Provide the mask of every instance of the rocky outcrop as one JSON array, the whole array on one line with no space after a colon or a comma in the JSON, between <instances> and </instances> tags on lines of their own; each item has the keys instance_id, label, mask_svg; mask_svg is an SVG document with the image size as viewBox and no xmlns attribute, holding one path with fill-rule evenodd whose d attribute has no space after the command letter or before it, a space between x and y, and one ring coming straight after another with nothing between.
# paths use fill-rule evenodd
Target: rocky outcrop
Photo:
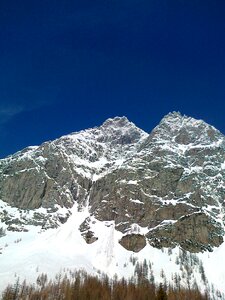
<instances>
[{"instance_id":1,"label":"rocky outcrop","mask_svg":"<svg viewBox=\"0 0 225 300\"><path fill-rule=\"evenodd\" d=\"M129 234L124 236L123 236L121 240L119 242L124 248L130 251L137 252L138 252L143 249L146 245L146 240L144 236L139 234Z\"/></svg>"},{"instance_id":2,"label":"rocky outcrop","mask_svg":"<svg viewBox=\"0 0 225 300\"><path fill-rule=\"evenodd\" d=\"M91 244L98 240L98 236L97 238L94 233L91 229L90 223L91 221L89 217L84 220L84 221L80 226L79 231L80 229L81 234L85 240L87 244Z\"/></svg>"},{"instance_id":3,"label":"rocky outcrop","mask_svg":"<svg viewBox=\"0 0 225 300\"><path fill-rule=\"evenodd\" d=\"M64 156L60 151L55 151L51 144L45 144L36 151L29 151L22 154L20 153L16 154L8 159L1 161L0 168L0 198L13 206L24 209L36 209L40 207L51 208L56 204L70 208L73 204L75 200L83 204L87 196L87 192L90 184L89 180L80 176L74 167Z\"/></svg>"},{"instance_id":4,"label":"rocky outcrop","mask_svg":"<svg viewBox=\"0 0 225 300\"><path fill-rule=\"evenodd\" d=\"M159 248L166 247L174 247L180 245L184 249L190 252L199 252L199 250L203 251L207 250L211 252L213 247L218 247L223 241L223 237L224 233L220 224L216 222L205 214L200 212L189 215L184 216L179 219L175 223L171 222L168 224L164 224L154 229L147 234L147 238L152 245Z\"/></svg>"}]
</instances>

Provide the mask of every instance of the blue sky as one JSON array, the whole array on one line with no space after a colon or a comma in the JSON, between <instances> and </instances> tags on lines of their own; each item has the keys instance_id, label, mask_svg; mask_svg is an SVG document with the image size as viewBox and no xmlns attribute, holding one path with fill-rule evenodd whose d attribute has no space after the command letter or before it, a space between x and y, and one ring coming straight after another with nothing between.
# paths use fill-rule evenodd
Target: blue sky
<instances>
[{"instance_id":1,"label":"blue sky","mask_svg":"<svg viewBox=\"0 0 225 300\"><path fill-rule=\"evenodd\" d=\"M101 124L106 118L125 115L138 126L148 132L152 130L164 115L174 110L193 117L203 119L225 133L224 113L225 107L225 2L220 0L189 1L179 0L140 0L68 1L50 0L30 1L1 0L0 7L0 158L30 145L37 145L47 140L56 138L64 134Z\"/></svg>"}]
</instances>

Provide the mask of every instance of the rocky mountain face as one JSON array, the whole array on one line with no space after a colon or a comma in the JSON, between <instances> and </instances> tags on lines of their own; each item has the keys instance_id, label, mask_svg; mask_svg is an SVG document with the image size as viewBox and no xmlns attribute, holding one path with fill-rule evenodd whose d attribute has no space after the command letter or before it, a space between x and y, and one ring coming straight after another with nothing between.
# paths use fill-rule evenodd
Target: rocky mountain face
<instances>
[{"instance_id":1,"label":"rocky mountain face","mask_svg":"<svg viewBox=\"0 0 225 300\"><path fill-rule=\"evenodd\" d=\"M80 224L80 233L87 243L95 243L98 239L92 227L92 217L100 221L114 221L115 229L123 234L119 242L125 249L137 252L144 248L147 243L157 248L178 246L191 252L209 251L223 243L225 224L225 138L218 130L202 121L194 119L175 112L165 116L156 128L148 135L124 117L118 117L105 121L101 126L64 136L54 141L47 142L37 147L29 147L0 161L0 199L5 203L19 209L20 217L16 218L2 206L0 212L1 221L7 226L7 230L22 231L28 230L29 225L41 225L43 230L58 227L67 221L71 214L71 207L77 202L80 210L87 206L89 214ZM35 212L39 208L47 208L47 213ZM58 211L60 207L64 207L64 213Z\"/></svg>"}]
</instances>

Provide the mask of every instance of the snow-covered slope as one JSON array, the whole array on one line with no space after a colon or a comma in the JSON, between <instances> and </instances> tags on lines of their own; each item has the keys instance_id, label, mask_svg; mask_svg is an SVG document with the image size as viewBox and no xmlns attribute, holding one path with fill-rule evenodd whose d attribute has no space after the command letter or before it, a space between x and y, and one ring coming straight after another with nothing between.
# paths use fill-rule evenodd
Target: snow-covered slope
<instances>
[{"instance_id":1,"label":"snow-covered slope","mask_svg":"<svg viewBox=\"0 0 225 300\"><path fill-rule=\"evenodd\" d=\"M138 263L142 263L147 262L148 274L149 277L154 276L155 282L164 282L165 278L174 285L176 284L176 278L180 278L180 284L184 286L197 284L203 291L207 288L210 292L217 290L224 292L224 288L225 272L223 263L224 259L225 245L224 243L218 248L213 249L213 252L207 252L195 254L183 251L177 247L172 249L168 248L157 249L147 244L146 247L137 253L125 250L119 243L123 233L116 230L114 221L110 221L100 222L93 217L91 218L92 230L100 237L94 244L87 244L80 234L79 227L89 214L88 209L79 211L75 203L71 211L71 215L67 222L56 229L50 229L44 232L40 226L28 226L28 232L10 232L5 236L1 238L1 255L0 290L13 281L26 279L27 282L35 282L38 276L43 273L47 273L49 278L53 278L57 273L68 274L71 270L80 269L84 269L92 274L96 274L99 270L113 277L116 273L119 278L123 277L128 278L134 275L137 270ZM17 214L16 209L4 207L13 214ZM202 265L208 282L202 279ZM188 270L187 265L191 268L191 272ZM162 269L165 277L162 278Z\"/></svg>"},{"instance_id":2,"label":"snow-covered slope","mask_svg":"<svg viewBox=\"0 0 225 300\"><path fill-rule=\"evenodd\" d=\"M212 289L212 283L215 289L224 290L225 271L223 266L225 246L223 244L212 252L193 254L181 250L177 247L173 249L169 248L158 249L148 245L138 253L131 252L124 249L118 242L122 238L122 233L116 230L114 221L109 221L101 222L92 217L91 219L92 229L100 238L93 244L87 244L80 234L79 226L89 214L87 207L82 211L78 211L76 203L71 210L71 215L67 222L56 229L50 229L43 232L40 226L28 226L28 232L10 232L5 236L1 238L1 256L0 289L4 288L8 283L19 278L21 280L25 279L29 282L34 282L39 274L47 273L50 278L55 276L59 271L63 273L69 273L69 270L80 269L84 269L91 273L96 274L98 270L106 273L110 276L117 274L119 278L123 277L128 278L135 274L137 263L147 261L149 275L153 274L156 282L163 282L162 271L164 269L165 276L171 283L177 275L181 277L181 285L182 283L185 287L190 279L190 287L196 281L203 291L205 288ZM201 265L204 266L205 274L208 279L208 283L204 282L201 277ZM183 255L191 267L191 275L185 268L185 261L182 260ZM15 209L8 208L13 214L17 213Z\"/></svg>"},{"instance_id":3,"label":"snow-covered slope","mask_svg":"<svg viewBox=\"0 0 225 300\"><path fill-rule=\"evenodd\" d=\"M196 282L203 289L213 290L212 284L219 290L225 292L224 286L225 272L221 262L225 261L223 240L225 229L224 201L225 197L225 137L213 127L201 121L175 113L171 113L164 117L158 126L148 135L124 117L109 119L101 126L64 136L54 141L44 143L38 147L30 147L0 161L0 227L6 234L0 238L0 289L12 281L12 277L34 281L41 272L53 277L58 271L65 272L75 268L84 268L89 272L95 273L99 270L108 274L129 277L136 274L140 262L147 264L148 276L159 282L163 281L162 268L169 282L175 282L179 276L182 284L190 286ZM205 273L208 280L201 274Z\"/></svg>"}]
</instances>

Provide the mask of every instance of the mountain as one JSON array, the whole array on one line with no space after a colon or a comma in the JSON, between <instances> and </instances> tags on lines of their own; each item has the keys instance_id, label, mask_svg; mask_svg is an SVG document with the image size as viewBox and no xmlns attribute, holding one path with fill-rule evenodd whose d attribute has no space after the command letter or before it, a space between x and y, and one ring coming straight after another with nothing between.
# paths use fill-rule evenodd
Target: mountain
<instances>
[{"instance_id":1,"label":"mountain","mask_svg":"<svg viewBox=\"0 0 225 300\"><path fill-rule=\"evenodd\" d=\"M183 284L192 284L196 282L204 289L212 290L212 284L220 291L225 292L224 286L225 272L220 262L225 260L224 249L225 217L225 138L223 134L205 122L173 112L166 115L149 135L137 127L125 117L116 117L105 121L101 126L73 133L35 147L29 147L12 155L0 160L0 192L1 244L0 279L2 288L8 283L12 276L34 280L39 273L46 272L51 275L60 270L64 272L74 268L84 268L89 272L104 271L110 275L133 276L137 262L147 260L155 265L154 270L156 281L161 281L160 273L163 268L169 281L176 274L184 274L181 280ZM184 255L190 266L184 268ZM203 268L207 278L202 276ZM217 273L212 275L214 268Z\"/></svg>"}]
</instances>

